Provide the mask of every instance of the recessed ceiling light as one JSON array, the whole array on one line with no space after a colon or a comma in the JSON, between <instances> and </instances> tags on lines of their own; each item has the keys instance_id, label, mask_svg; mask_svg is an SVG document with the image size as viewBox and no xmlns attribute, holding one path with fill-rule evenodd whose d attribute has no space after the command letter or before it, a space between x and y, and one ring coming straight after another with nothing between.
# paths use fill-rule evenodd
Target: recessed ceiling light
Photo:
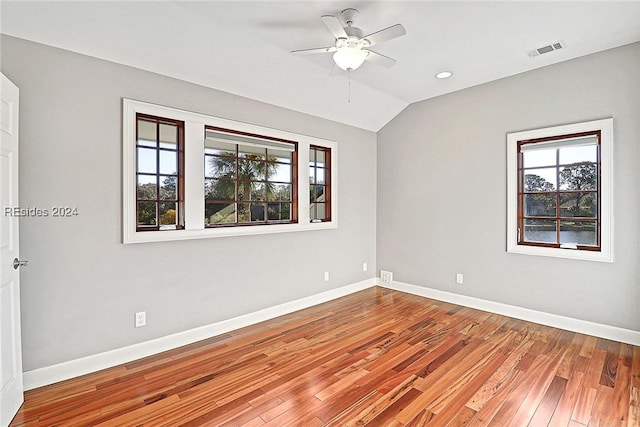
<instances>
[{"instance_id":1,"label":"recessed ceiling light","mask_svg":"<svg viewBox=\"0 0 640 427\"><path fill-rule=\"evenodd\" d=\"M445 79L450 77L454 74L452 72L448 71L442 71L435 75L436 78L441 79Z\"/></svg>"}]
</instances>

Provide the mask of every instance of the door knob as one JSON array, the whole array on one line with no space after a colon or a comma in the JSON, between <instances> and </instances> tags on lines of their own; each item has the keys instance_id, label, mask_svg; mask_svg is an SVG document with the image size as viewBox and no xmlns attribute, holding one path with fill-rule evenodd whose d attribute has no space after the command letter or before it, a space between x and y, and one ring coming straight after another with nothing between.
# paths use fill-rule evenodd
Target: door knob
<instances>
[{"instance_id":1,"label":"door knob","mask_svg":"<svg viewBox=\"0 0 640 427\"><path fill-rule=\"evenodd\" d=\"M15 269L19 269L17 268L27 266L29 261L24 260L22 261L21 261L16 258L15 258L13 262L13 268Z\"/></svg>"}]
</instances>

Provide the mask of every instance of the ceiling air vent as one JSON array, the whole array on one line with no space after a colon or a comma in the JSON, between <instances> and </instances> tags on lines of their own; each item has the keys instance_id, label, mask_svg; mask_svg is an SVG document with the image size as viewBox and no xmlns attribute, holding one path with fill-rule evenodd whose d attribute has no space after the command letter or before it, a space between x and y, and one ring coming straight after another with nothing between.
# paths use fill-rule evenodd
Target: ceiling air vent
<instances>
[{"instance_id":1,"label":"ceiling air vent","mask_svg":"<svg viewBox=\"0 0 640 427\"><path fill-rule=\"evenodd\" d=\"M564 41L558 41L546 46L545 46L532 50L526 52L529 57L534 57L551 52L566 48L566 45Z\"/></svg>"}]
</instances>

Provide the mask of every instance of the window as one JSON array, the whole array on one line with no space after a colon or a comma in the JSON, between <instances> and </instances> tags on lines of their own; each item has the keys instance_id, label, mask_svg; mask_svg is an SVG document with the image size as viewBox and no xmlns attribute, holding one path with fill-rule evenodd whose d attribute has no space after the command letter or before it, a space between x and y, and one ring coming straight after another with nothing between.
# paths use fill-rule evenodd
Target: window
<instances>
[{"instance_id":1,"label":"window","mask_svg":"<svg viewBox=\"0 0 640 427\"><path fill-rule=\"evenodd\" d=\"M519 182L518 197L518 244L568 248L587 250L600 250L600 214L599 203L600 173L599 151L600 131L538 139L518 142L519 156L518 178Z\"/></svg>"},{"instance_id":2,"label":"window","mask_svg":"<svg viewBox=\"0 0 640 427\"><path fill-rule=\"evenodd\" d=\"M123 243L136 243L328 229L337 227L337 167L338 148L335 142L313 137L142 102L123 99ZM314 182L314 199L307 198L306 182Z\"/></svg>"},{"instance_id":3,"label":"window","mask_svg":"<svg viewBox=\"0 0 640 427\"><path fill-rule=\"evenodd\" d=\"M296 164L297 154L295 142L238 132L227 129L207 127L205 138L205 186L204 190L205 204L205 223L207 227L238 225L286 223L297 222L297 210L293 209L296 198Z\"/></svg>"},{"instance_id":4,"label":"window","mask_svg":"<svg viewBox=\"0 0 640 427\"><path fill-rule=\"evenodd\" d=\"M184 224L182 196L183 190L183 136L184 124L180 121L140 114L136 115L136 214L138 231L178 229L183 228Z\"/></svg>"},{"instance_id":5,"label":"window","mask_svg":"<svg viewBox=\"0 0 640 427\"><path fill-rule=\"evenodd\" d=\"M309 152L309 177L310 209L309 215L311 222L322 222L331 220L331 175L330 171L331 159L331 149L326 147L311 146Z\"/></svg>"},{"instance_id":6,"label":"window","mask_svg":"<svg viewBox=\"0 0 640 427\"><path fill-rule=\"evenodd\" d=\"M589 122L508 134L509 195L508 200L508 251L510 252L602 261L612 261L612 210L611 187L612 119Z\"/></svg>"}]
</instances>

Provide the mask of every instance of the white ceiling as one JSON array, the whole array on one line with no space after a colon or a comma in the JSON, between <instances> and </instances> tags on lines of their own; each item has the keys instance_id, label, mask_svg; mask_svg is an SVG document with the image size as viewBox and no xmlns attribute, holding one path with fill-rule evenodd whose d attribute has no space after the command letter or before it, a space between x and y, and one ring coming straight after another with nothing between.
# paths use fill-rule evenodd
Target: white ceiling
<instances>
[{"instance_id":1,"label":"white ceiling","mask_svg":"<svg viewBox=\"0 0 640 427\"><path fill-rule=\"evenodd\" d=\"M41 2L1 0L0 7L2 33L124 64L373 131L378 130L411 103L555 63L640 40L640 1L538 2L440 1L213 1L191 2L181 1ZM291 50L333 45L333 37L319 18L326 13L336 15L348 6L361 11L356 24L367 34L400 22L406 29L408 35L376 45L374 50L398 60L394 68L386 69L367 62L348 77L347 73L330 74L333 67L331 54L297 56L290 54ZM567 48L530 59L525 52L561 40L566 43ZM455 76L446 80L436 80L433 75L442 70L452 70Z\"/></svg>"}]
</instances>

